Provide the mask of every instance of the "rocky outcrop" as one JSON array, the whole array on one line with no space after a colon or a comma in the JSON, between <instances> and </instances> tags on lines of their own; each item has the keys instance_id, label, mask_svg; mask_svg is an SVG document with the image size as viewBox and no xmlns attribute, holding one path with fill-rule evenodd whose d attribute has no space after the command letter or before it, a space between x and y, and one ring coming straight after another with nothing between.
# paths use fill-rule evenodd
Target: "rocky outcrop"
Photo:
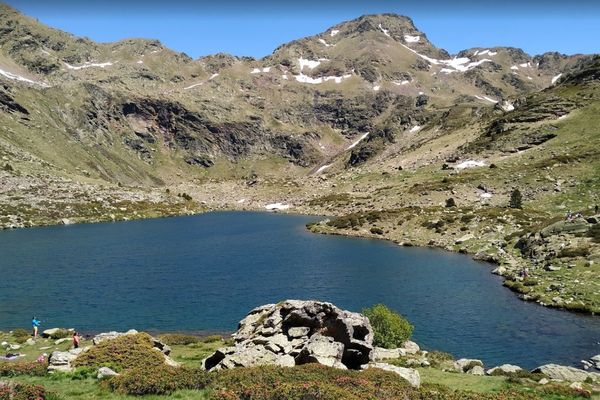
<instances>
[{"instance_id":1,"label":"rocky outcrop","mask_svg":"<svg viewBox=\"0 0 600 400\"><path fill-rule=\"evenodd\" d=\"M288 300L277 304L271 304L259 307L253 310L240 322L238 331L234 334L235 346L220 349L204 361L204 367L208 370L213 370L271 364L290 366L311 363L318 363L338 368L358 369L371 361L373 349L372 343L373 333L368 319L360 314L342 310L330 303L311 301Z\"/></svg>"},{"instance_id":2,"label":"rocky outcrop","mask_svg":"<svg viewBox=\"0 0 600 400\"><path fill-rule=\"evenodd\" d=\"M588 378L596 382L600 382L600 373L588 372L577 368L552 364L547 364L536 368L531 372L537 373L541 373L547 376L548 378L571 382L584 382Z\"/></svg>"},{"instance_id":3,"label":"rocky outcrop","mask_svg":"<svg viewBox=\"0 0 600 400\"><path fill-rule=\"evenodd\" d=\"M57 371L66 372L70 372L74 369L71 364L77 357L80 354L86 350L86 348L79 348L66 351L56 351L52 352L49 358L48 371L51 372Z\"/></svg>"}]
</instances>

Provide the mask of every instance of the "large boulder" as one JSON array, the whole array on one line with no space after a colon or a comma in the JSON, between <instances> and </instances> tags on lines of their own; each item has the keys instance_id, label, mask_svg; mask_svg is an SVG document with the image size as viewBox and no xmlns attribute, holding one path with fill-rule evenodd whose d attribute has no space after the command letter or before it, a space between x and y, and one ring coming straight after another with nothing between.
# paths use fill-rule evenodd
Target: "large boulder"
<instances>
[{"instance_id":1,"label":"large boulder","mask_svg":"<svg viewBox=\"0 0 600 400\"><path fill-rule=\"evenodd\" d=\"M483 367L483 364L481 360L463 358L458 360L454 361L453 365L454 369L458 372L465 373L469 371L474 367L476 366L481 367Z\"/></svg>"},{"instance_id":2,"label":"large boulder","mask_svg":"<svg viewBox=\"0 0 600 400\"><path fill-rule=\"evenodd\" d=\"M518 366L510 364L502 364L502 365L488 369L486 372L487 375L502 374L507 374L514 373L518 372L522 370L522 368Z\"/></svg>"},{"instance_id":3,"label":"large boulder","mask_svg":"<svg viewBox=\"0 0 600 400\"><path fill-rule=\"evenodd\" d=\"M204 367L208 370L268 364L290 366L308 363L318 363L339 368L359 369L372 360L372 350L373 331L367 318L360 314L342 310L330 303L315 301L288 300L280 303L266 305L253 309L239 324L238 331L233 335L235 342L234 346L218 350L204 361Z\"/></svg>"},{"instance_id":4,"label":"large boulder","mask_svg":"<svg viewBox=\"0 0 600 400\"><path fill-rule=\"evenodd\" d=\"M77 357L77 356L87 349L82 348L78 348L65 351L56 351L52 352L49 358L48 371L50 372L59 371L66 372L70 372L74 369L71 364Z\"/></svg>"},{"instance_id":5,"label":"large boulder","mask_svg":"<svg viewBox=\"0 0 600 400\"><path fill-rule=\"evenodd\" d=\"M588 378L592 379L593 381L600 382L600 373L587 372L577 368L567 366L563 366L555 364L547 364L536 368L531 372L537 373L541 373L545 375L549 378L571 382L584 382Z\"/></svg>"},{"instance_id":6,"label":"large boulder","mask_svg":"<svg viewBox=\"0 0 600 400\"><path fill-rule=\"evenodd\" d=\"M371 363L365 368L376 368L396 373L397 374L408 382L411 386L419 388L420 384L420 375L418 371L414 369L409 368L405 368L392 365L385 363Z\"/></svg>"}]
</instances>

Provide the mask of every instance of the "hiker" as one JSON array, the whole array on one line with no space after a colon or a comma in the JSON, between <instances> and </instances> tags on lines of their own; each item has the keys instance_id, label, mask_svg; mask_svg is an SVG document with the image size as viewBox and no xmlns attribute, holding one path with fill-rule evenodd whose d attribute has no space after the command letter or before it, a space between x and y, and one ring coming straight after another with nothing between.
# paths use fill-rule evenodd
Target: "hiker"
<instances>
[{"instance_id":1,"label":"hiker","mask_svg":"<svg viewBox=\"0 0 600 400\"><path fill-rule=\"evenodd\" d=\"M73 343L74 350L75 349L79 348L80 341L80 337L78 333L78 332L74 331L72 339Z\"/></svg>"},{"instance_id":2,"label":"hiker","mask_svg":"<svg viewBox=\"0 0 600 400\"><path fill-rule=\"evenodd\" d=\"M38 333L38 328L41 322L42 321L37 320L35 316L33 317L32 318L33 337L35 339L37 339Z\"/></svg>"}]
</instances>

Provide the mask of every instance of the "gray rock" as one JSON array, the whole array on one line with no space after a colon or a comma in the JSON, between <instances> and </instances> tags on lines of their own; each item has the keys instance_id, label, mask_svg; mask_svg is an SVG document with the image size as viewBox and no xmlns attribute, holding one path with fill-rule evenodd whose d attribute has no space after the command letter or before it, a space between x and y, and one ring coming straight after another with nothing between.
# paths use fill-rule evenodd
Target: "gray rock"
<instances>
[{"instance_id":1,"label":"gray rock","mask_svg":"<svg viewBox=\"0 0 600 400\"><path fill-rule=\"evenodd\" d=\"M366 368L376 368L396 373L397 374L408 382L412 386L416 388L420 387L420 375L418 371L414 369L409 368L405 368L392 365L385 363L372 363L368 364Z\"/></svg>"},{"instance_id":2,"label":"gray rock","mask_svg":"<svg viewBox=\"0 0 600 400\"><path fill-rule=\"evenodd\" d=\"M325 336L318 334L311 337L298 356L298 360L300 364L311 363L317 363L332 367L340 367L339 365L343 355L344 349L344 344L337 342L331 337Z\"/></svg>"},{"instance_id":3,"label":"gray rock","mask_svg":"<svg viewBox=\"0 0 600 400\"><path fill-rule=\"evenodd\" d=\"M481 360L474 359L470 359L462 358L463 359L456 360L453 364L454 369L459 372L467 372L471 369L476 366L483 367L483 364Z\"/></svg>"},{"instance_id":4,"label":"gray rock","mask_svg":"<svg viewBox=\"0 0 600 400\"><path fill-rule=\"evenodd\" d=\"M34 339L32 338L28 338L24 343L24 345L31 346L35 345L36 343Z\"/></svg>"},{"instance_id":5,"label":"gray rock","mask_svg":"<svg viewBox=\"0 0 600 400\"><path fill-rule=\"evenodd\" d=\"M71 340L71 338L60 338L62 339L57 339L54 343L55 345L59 345L63 343Z\"/></svg>"},{"instance_id":6,"label":"gray rock","mask_svg":"<svg viewBox=\"0 0 600 400\"><path fill-rule=\"evenodd\" d=\"M466 372L468 374L474 375L481 376L485 375L485 372L482 366L476 365L475 365Z\"/></svg>"},{"instance_id":7,"label":"gray rock","mask_svg":"<svg viewBox=\"0 0 600 400\"><path fill-rule=\"evenodd\" d=\"M79 348L63 352L59 351L55 351L50 354L49 360L48 371L51 372L57 371L70 372L74 370L71 364L77 357L80 354L88 348Z\"/></svg>"},{"instance_id":8,"label":"gray rock","mask_svg":"<svg viewBox=\"0 0 600 400\"><path fill-rule=\"evenodd\" d=\"M563 366L555 364L547 364L536 368L531 372L537 373L541 373L547 376L548 378L571 382L582 382L589 378L595 381L600 381L600 373L587 372L577 368L567 366Z\"/></svg>"},{"instance_id":9,"label":"gray rock","mask_svg":"<svg viewBox=\"0 0 600 400\"><path fill-rule=\"evenodd\" d=\"M486 373L488 375L492 375L497 371L501 371L504 373L514 373L522 370L522 368L518 366L509 364L505 364L498 366L487 370Z\"/></svg>"},{"instance_id":10,"label":"gray rock","mask_svg":"<svg viewBox=\"0 0 600 400\"><path fill-rule=\"evenodd\" d=\"M239 323L238 330L234 335L235 346L218 350L204 361L203 365L207 370L232 368L242 366L273 364L290 366L292 358L295 365L314 362L339 368L348 368L357 369L371 361L373 348L372 344L373 334L368 318L360 314L342 310L329 303L314 301L289 300L276 304L270 304L255 308ZM254 357L254 362L248 359Z\"/></svg>"},{"instance_id":11,"label":"gray rock","mask_svg":"<svg viewBox=\"0 0 600 400\"><path fill-rule=\"evenodd\" d=\"M308 336L310 332L310 328L306 327L292 327L288 329L287 335L291 338L299 338L304 336Z\"/></svg>"},{"instance_id":12,"label":"gray rock","mask_svg":"<svg viewBox=\"0 0 600 400\"><path fill-rule=\"evenodd\" d=\"M114 376L118 376L119 374L111 369L107 367L102 367L98 369L97 374L97 379L101 379Z\"/></svg>"},{"instance_id":13,"label":"gray rock","mask_svg":"<svg viewBox=\"0 0 600 400\"><path fill-rule=\"evenodd\" d=\"M397 359L401 357L406 355L406 350L403 348L387 349L379 347L375 347L373 351L373 360L378 361L389 359Z\"/></svg>"},{"instance_id":14,"label":"gray rock","mask_svg":"<svg viewBox=\"0 0 600 400\"><path fill-rule=\"evenodd\" d=\"M404 350L406 354L415 354L419 352L420 348L418 344L412 341L408 340L404 342L403 341L402 348Z\"/></svg>"}]
</instances>

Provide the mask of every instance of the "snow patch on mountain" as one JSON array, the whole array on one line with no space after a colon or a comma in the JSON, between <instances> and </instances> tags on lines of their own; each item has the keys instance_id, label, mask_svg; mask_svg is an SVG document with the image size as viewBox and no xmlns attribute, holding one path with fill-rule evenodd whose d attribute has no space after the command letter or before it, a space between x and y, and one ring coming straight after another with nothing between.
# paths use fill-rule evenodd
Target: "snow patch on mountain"
<instances>
[{"instance_id":1,"label":"snow patch on mountain","mask_svg":"<svg viewBox=\"0 0 600 400\"><path fill-rule=\"evenodd\" d=\"M344 79L348 79L353 75L347 74L340 76L329 76L314 78L301 73L298 75L293 75L297 82L303 83L316 84L320 84L329 81L333 81L338 84L342 82ZM283 78L287 80L287 77Z\"/></svg>"},{"instance_id":2,"label":"snow patch on mountain","mask_svg":"<svg viewBox=\"0 0 600 400\"><path fill-rule=\"evenodd\" d=\"M512 70L517 70L520 68L518 66L514 65L509 68Z\"/></svg>"},{"instance_id":3,"label":"snow patch on mountain","mask_svg":"<svg viewBox=\"0 0 600 400\"><path fill-rule=\"evenodd\" d=\"M413 126L409 131L411 133L413 133L419 131L421 128L421 126L417 125Z\"/></svg>"},{"instance_id":4,"label":"snow patch on mountain","mask_svg":"<svg viewBox=\"0 0 600 400\"><path fill-rule=\"evenodd\" d=\"M493 50L486 49L481 51L477 51L472 55L477 56L479 56L486 55L486 54L490 56L494 56L498 53L496 52L491 51Z\"/></svg>"},{"instance_id":5,"label":"snow patch on mountain","mask_svg":"<svg viewBox=\"0 0 600 400\"><path fill-rule=\"evenodd\" d=\"M298 60L300 67L301 72L305 67L307 67L312 70L321 64L321 60L312 60L300 58Z\"/></svg>"},{"instance_id":6,"label":"snow patch on mountain","mask_svg":"<svg viewBox=\"0 0 600 400\"><path fill-rule=\"evenodd\" d=\"M467 57L456 57L452 59L446 60L441 60L435 59L419 53L404 44L400 43L403 47L415 54L421 58L435 65L444 65L451 68L444 68L440 71L448 74L456 71L459 72L464 72L474 68L486 62L493 62L489 59L482 59L478 61L472 61Z\"/></svg>"},{"instance_id":7,"label":"snow patch on mountain","mask_svg":"<svg viewBox=\"0 0 600 400\"><path fill-rule=\"evenodd\" d=\"M459 170L470 168L486 166L485 162L481 161L472 160L468 160L456 165L456 167L455 168Z\"/></svg>"},{"instance_id":8,"label":"snow patch on mountain","mask_svg":"<svg viewBox=\"0 0 600 400\"><path fill-rule=\"evenodd\" d=\"M333 37L336 36L340 31L338 30L332 30L330 34L332 38Z\"/></svg>"},{"instance_id":9,"label":"snow patch on mountain","mask_svg":"<svg viewBox=\"0 0 600 400\"><path fill-rule=\"evenodd\" d=\"M552 78L551 83L553 84L557 82L560 78L562 75L562 73L561 73L557 75Z\"/></svg>"},{"instance_id":10,"label":"snow patch on mountain","mask_svg":"<svg viewBox=\"0 0 600 400\"><path fill-rule=\"evenodd\" d=\"M86 62L82 65L78 66L74 66L69 64L65 62L65 66L69 69L74 70L79 70L94 67L103 68L114 65L113 64L113 62L96 63L90 62Z\"/></svg>"},{"instance_id":11,"label":"snow patch on mountain","mask_svg":"<svg viewBox=\"0 0 600 400\"><path fill-rule=\"evenodd\" d=\"M282 210L286 210L290 208L290 205L285 204L281 203L277 202L279 203L273 203L265 205L265 209L269 210L270 211Z\"/></svg>"},{"instance_id":12,"label":"snow patch on mountain","mask_svg":"<svg viewBox=\"0 0 600 400\"><path fill-rule=\"evenodd\" d=\"M0 69L0 75L1 75L9 79L27 83L44 87L49 87L49 85L45 83L37 81L32 80L24 77L20 75L9 72L2 69Z\"/></svg>"},{"instance_id":13,"label":"snow patch on mountain","mask_svg":"<svg viewBox=\"0 0 600 400\"><path fill-rule=\"evenodd\" d=\"M380 89L380 85L374 85L373 88L374 91L379 91Z\"/></svg>"},{"instance_id":14,"label":"snow patch on mountain","mask_svg":"<svg viewBox=\"0 0 600 400\"><path fill-rule=\"evenodd\" d=\"M412 43L419 42L420 40L420 36L404 35L404 40L408 43Z\"/></svg>"},{"instance_id":15,"label":"snow patch on mountain","mask_svg":"<svg viewBox=\"0 0 600 400\"><path fill-rule=\"evenodd\" d=\"M326 164L328 165L324 165L320 167L319 167L315 173L317 174L323 171L331 166L331 164Z\"/></svg>"},{"instance_id":16,"label":"snow patch on mountain","mask_svg":"<svg viewBox=\"0 0 600 400\"><path fill-rule=\"evenodd\" d=\"M319 42L327 47L331 47L336 46L328 43L323 39L318 39Z\"/></svg>"},{"instance_id":17,"label":"snow patch on mountain","mask_svg":"<svg viewBox=\"0 0 600 400\"><path fill-rule=\"evenodd\" d=\"M369 135L369 132L363 134L360 138L351 144L346 150L349 150L355 147L356 146Z\"/></svg>"},{"instance_id":18,"label":"snow patch on mountain","mask_svg":"<svg viewBox=\"0 0 600 400\"><path fill-rule=\"evenodd\" d=\"M513 104L507 101L505 101L501 104L501 108L506 112L514 110L515 108Z\"/></svg>"},{"instance_id":19,"label":"snow patch on mountain","mask_svg":"<svg viewBox=\"0 0 600 400\"><path fill-rule=\"evenodd\" d=\"M392 83L398 86L409 84L411 82L408 80L404 80L402 81L393 81Z\"/></svg>"},{"instance_id":20,"label":"snow patch on mountain","mask_svg":"<svg viewBox=\"0 0 600 400\"><path fill-rule=\"evenodd\" d=\"M391 37L388 30L383 28L382 25L383 24L379 24L378 26L379 28L386 36Z\"/></svg>"}]
</instances>

